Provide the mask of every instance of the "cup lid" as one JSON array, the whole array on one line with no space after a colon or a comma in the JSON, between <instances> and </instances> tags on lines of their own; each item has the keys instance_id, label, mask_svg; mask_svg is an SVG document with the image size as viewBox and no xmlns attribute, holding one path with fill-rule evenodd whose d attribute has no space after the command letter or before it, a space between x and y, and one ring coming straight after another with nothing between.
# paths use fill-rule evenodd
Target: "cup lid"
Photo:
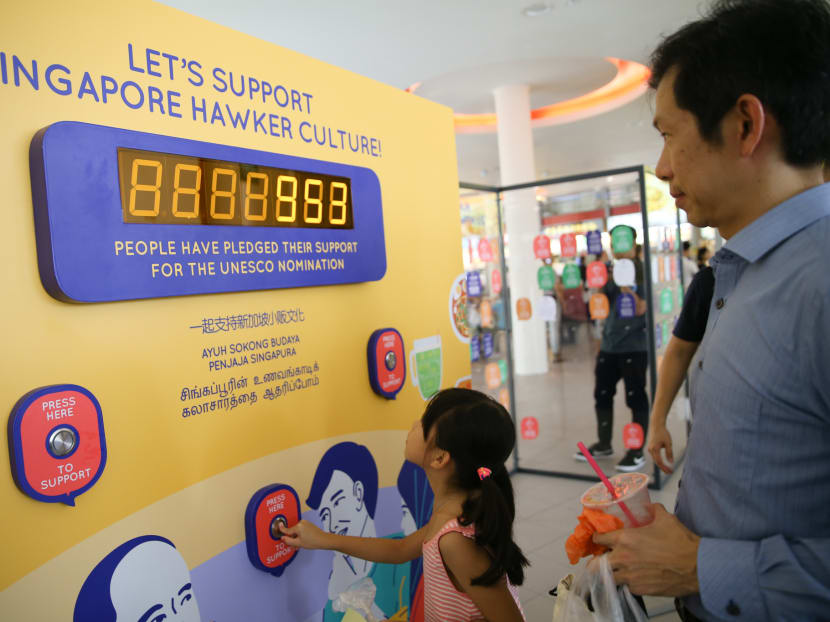
<instances>
[{"instance_id":1,"label":"cup lid","mask_svg":"<svg viewBox=\"0 0 830 622\"><path fill-rule=\"evenodd\" d=\"M591 506L606 506L615 502L624 501L638 492L648 484L648 476L643 473L626 473L615 475L609 478L617 493L618 499L613 499L610 493L604 484L600 482L592 486L587 490L583 494L580 500L582 505Z\"/></svg>"}]
</instances>

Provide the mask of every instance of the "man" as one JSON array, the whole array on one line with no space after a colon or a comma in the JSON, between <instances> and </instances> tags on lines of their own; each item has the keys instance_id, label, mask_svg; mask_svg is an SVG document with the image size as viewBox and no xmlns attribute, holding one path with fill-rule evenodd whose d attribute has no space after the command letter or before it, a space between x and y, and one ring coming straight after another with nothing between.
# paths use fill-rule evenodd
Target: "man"
<instances>
[{"instance_id":1,"label":"man","mask_svg":"<svg viewBox=\"0 0 830 622\"><path fill-rule=\"evenodd\" d=\"M634 265L635 287L619 287L611 278L601 290L608 299L610 313L604 324L601 344L595 367L595 411L597 420L598 440L587 449L595 457L607 457L613 454L612 442L613 428L613 400L619 380L624 382L626 404L631 409L633 421L642 427L644 436L648 429L649 405L645 388L648 357L645 314L647 309L646 301L639 296L644 292L643 264L637 256L635 230L625 225L620 225L611 230L612 239L617 228L629 229L632 241L630 250L622 252L612 249L615 259L631 261ZM633 471L641 468L645 461L641 447L628 450L616 467L619 471ZM618 308L618 297L628 295L633 298L634 306L629 317ZM576 460L586 461L584 455L578 451L573 455Z\"/></svg>"},{"instance_id":2,"label":"man","mask_svg":"<svg viewBox=\"0 0 830 622\"><path fill-rule=\"evenodd\" d=\"M692 364L692 405L695 416L674 518L658 505L652 525L596 536L594 541L613 548L610 559L618 583L627 583L635 593L681 596L677 606L683 620L827 620L830 615L830 277L830 185L822 185L822 165L830 151L830 5L824 0L736 0L717 2L709 15L669 36L653 54L651 84L656 90L654 125L666 141L656 170L694 226L716 226L728 243L713 258L715 290L704 339Z\"/></svg>"},{"instance_id":3,"label":"man","mask_svg":"<svg viewBox=\"0 0 830 622\"><path fill-rule=\"evenodd\" d=\"M307 502L308 506L318 511L322 529L331 533L361 537L373 537L377 535L374 520L378 495L378 471L374 460L367 447L351 442L342 442L331 447L322 457L315 473ZM377 589L371 613L378 619L384 619L397 613L406 603L401 601L401 594L409 595L408 577L409 563L396 565L378 564L335 552L328 581L328 602L322 616L323 622L339 622L345 613L335 611L333 605L339 596L364 578L370 579Z\"/></svg>"},{"instance_id":4,"label":"man","mask_svg":"<svg viewBox=\"0 0 830 622\"><path fill-rule=\"evenodd\" d=\"M685 289L688 289L695 274L698 272L699 268L695 260L692 259L691 254L691 244L687 241L683 241L682 246L682 261L683 283Z\"/></svg>"}]
</instances>

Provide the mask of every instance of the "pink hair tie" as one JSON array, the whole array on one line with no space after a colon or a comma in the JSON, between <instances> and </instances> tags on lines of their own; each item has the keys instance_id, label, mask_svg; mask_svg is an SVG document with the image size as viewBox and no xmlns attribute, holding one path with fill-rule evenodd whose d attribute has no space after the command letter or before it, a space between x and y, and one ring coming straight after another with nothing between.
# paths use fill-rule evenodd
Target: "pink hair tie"
<instances>
[{"instance_id":1,"label":"pink hair tie","mask_svg":"<svg viewBox=\"0 0 830 622\"><path fill-rule=\"evenodd\" d=\"M476 470L480 480L483 480L490 477L492 472L489 468L484 467L480 467Z\"/></svg>"}]
</instances>

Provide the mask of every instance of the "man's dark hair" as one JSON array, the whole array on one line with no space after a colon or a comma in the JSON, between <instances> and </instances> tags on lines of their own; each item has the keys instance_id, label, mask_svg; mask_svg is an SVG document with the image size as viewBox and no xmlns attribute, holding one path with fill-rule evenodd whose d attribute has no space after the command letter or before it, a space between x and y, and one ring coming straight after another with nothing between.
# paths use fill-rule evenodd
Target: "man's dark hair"
<instances>
[{"instance_id":1,"label":"man's dark hair","mask_svg":"<svg viewBox=\"0 0 830 622\"><path fill-rule=\"evenodd\" d=\"M683 252L685 252L689 250L691 246L690 242L688 241L683 241L682 244L682 248Z\"/></svg>"},{"instance_id":2,"label":"man's dark hair","mask_svg":"<svg viewBox=\"0 0 830 622\"><path fill-rule=\"evenodd\" d=\"M677 67L674 94L678 107L693 113L701 135L710 144L721 145L720 122L742 94L754 94L780 126L782 152L786 161L793 166L810 166L819 164L830 156L830 3L826 0L718 0L701 20L690 23L665 39L652 54L650 86L655 89L668 72Z\"/></svg>"}]
</instances>

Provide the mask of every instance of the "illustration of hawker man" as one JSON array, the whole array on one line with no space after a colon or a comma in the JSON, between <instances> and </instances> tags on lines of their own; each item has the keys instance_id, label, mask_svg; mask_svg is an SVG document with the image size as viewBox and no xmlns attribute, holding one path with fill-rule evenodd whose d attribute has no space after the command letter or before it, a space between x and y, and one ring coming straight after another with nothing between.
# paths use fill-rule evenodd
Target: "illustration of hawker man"
<instances>
[{"instance_id":1,"label":"illustration of hawker man","mask_svg":"<svg viewBox=\"0 0 830 622\"><path fill-rule=\"evenodd\" d=\"M191 582L188 566L173 544L165 538L154 535L145 535L125 542L112 551L98 563L85 580L77 598L74 611L73 622L114 622L118 621L143 622L200 622L200 614Z\"/></svg>"},{"instance_id":2,"label":"illustration of hawker man","mask_svg":"<svg viewBox=\"0 0 830 622\"><path fill-rule=\"evenodd\" d=\"M324 454L316 470L307 502L308 506L318 511L322 529L336 534L363 537L376 537L375 516L378 494L378 473L374 459L367 448L352 442L344 442L333 446ZM371 579L377 590L371 613L380 620L396 616L407 606L409 598L409 563L395 565L369 562L336 552L334 556L328 586L328 601L322 616L323 622L340 622L345 612L336 611L334 605L340 595L365 578ZM384 537L402 537L400 533Z\"/></svg>"}]
</instances>

